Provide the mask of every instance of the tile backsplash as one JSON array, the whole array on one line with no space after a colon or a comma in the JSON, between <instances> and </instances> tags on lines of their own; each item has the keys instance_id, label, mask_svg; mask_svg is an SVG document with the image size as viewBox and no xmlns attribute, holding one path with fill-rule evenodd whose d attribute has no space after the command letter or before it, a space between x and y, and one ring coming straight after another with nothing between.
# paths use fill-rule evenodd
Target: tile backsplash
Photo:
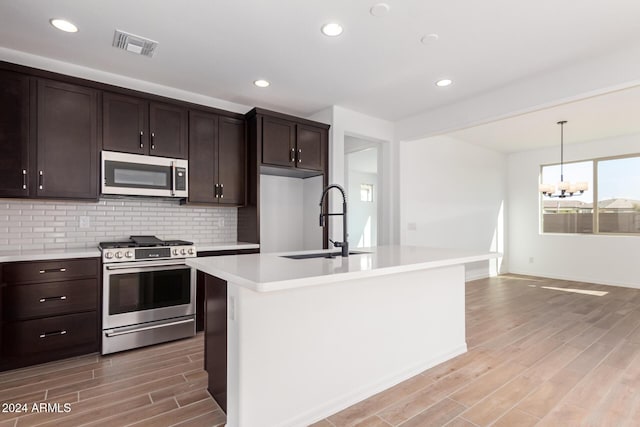
<instances>
[{"instance_id":1,"label":"tile backsplash","mask_svg":"<svg viewBox=\"0 0 640 427\"><path fill-rule=\"evenodd\" d=\"M154 235L162 239L182 239L200 243L211 243L235 241L237 237L237 208L196 207L180 205L178 200L152 199L102 199L98 202L89 202L46 200L0 199L0 249L25 250L79 248L95 247L99 241L114 241L126 239L131 235Z\"/></svg>"}]
</instances>

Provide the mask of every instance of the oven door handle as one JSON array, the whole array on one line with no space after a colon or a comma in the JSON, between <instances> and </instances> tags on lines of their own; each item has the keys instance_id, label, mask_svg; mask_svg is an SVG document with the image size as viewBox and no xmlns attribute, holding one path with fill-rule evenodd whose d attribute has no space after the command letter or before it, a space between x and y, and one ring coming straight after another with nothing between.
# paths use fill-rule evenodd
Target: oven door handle
<instances>
[{"instance_id":1,"label":"oven door handle","mask_svg":"<svg viewBox=\"0 0 640 427\"><path fill-rule=\"evenodd\" d=\"M169 326L173 326L183 324L195 322L193 318L189 319L160 324L158 325L149 326L123 331L117 332L110 330L105 331L106 337L113 337L117 336L122 335L156 329Z\"/></svg>"},{"instance_id":2,"label":"oven door handle","mask_svg":"<svg viewBox=\"0 0 640 427\"><path fill-rule=\"evenodd\" d=\"M107 265L104 267L108 270L114 270L133 269L151 267L156 267L157 269L161 269L167 266L177 266L182 265L186 266L185 261L182 259L178 260L164 260L160 262L137 262L127 263L126 265L120 264Z\"/></svg>"}]
</instances>

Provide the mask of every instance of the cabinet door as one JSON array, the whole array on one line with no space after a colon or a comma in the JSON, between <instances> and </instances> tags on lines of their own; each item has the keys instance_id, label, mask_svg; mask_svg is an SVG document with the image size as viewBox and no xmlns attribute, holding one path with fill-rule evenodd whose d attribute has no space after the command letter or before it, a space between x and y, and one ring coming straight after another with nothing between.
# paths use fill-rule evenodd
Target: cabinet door
<instances>
[{"instance_id":1,"label":"cabinet door","mask_svg":"<svg viewBox=\"0 0 640 427\"><path fill-rule=\"evenodd\" d=\"M177 106L167 104L155 103L151 103L149 111L150 123L150 147L149 154L155 156L185 159L187 158L187 127L188 123L187 116L187 110Z\"/></svg>"},{"instance_id":2,"label":"cabinet door","mask_svg":"<svg viewBox=\"0 0 640 427\"><path fill-rule=\"evenodd\" d=\"M323 143L326 138L326 130L310 126L298 124L296 130L296 138L297 144L296 151L296 167L306 169L323 171Z\"/></svg>"},{"instance_id":3,"label":"cabinet door","mask_svg":"<svg viewBox=\"0 0 640 427\"><path fill-rule=\"evenodd\" d=\"M217 203L217 198L215 197L214 186L217 182L217 176L218 128L218 116L211 114L195 111L190 111L189 117L189 201L199 203Z\"/></svg>"},{"instance_id":4,"label":"cabinet door","mask_svg":"<svg viewBox=\"0 0 640 427\"><path fill-rule=\"evenodd\" d=\"M138 154L147 154L149 149L148 144L148 120L147 116L148 106L148 102L139 98L131 97L105 92L103 95L103 147L105 150L131 153Z\"/></svg>"},{"instance_id":5,"label":"cabinet door","mask_svg":"<svg viewBox=\"0 0 640 427\"><path fill-rule=\"evenodd\" d=\"M264 116L262 120L262 164L294 167L295 159L295 123L282 119Z\"/></svg>"},{"instance_id":6,"label":"cabinet door","mask_svg":"<svg viewBox=\"0 0 640 427\"><path fill-rule=\"evenodd\" d=\"M98 91L89 88L46 80L39 80L37 90L38 119L37 130L37 177L37 187L36 194L40 197L87 199L98 199L98 162L97 149L98 145L97 132L98 125L97 110Z\"/></svg>"},{"instance_id":7,"label":"cabinet door","mask_svg":"<svg viewBox=\"0 0 640 427\"><path fill-rule=\"evenodd\" d=\"M29 77L15 73L0 71L0 196L13 197L24 197L29 195L28 187L29 157Z\"/></svg>"},{"instance_id":8,"label":"cabinet door","mask_svg":"<svg viewBox=\"0 0 640 427\"><path fill-rule=\"evenodd\" d=\"M219 136L218 183L221 185L219 203L223 204L238 205L243 205L245 202L246 186L246 151L245 124L244 120L225 117L220 117L219 122Z\"/></svg>"}]
</instances>

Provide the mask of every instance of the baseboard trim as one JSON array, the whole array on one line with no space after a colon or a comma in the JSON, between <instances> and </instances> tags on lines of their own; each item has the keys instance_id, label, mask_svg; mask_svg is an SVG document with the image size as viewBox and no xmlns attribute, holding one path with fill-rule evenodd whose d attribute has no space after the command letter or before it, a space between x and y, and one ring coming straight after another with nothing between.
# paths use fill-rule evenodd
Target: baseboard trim
<instances>
[{"instance_id":1,"label":"baseboard trim","mask_svg":"<svg viewBox=\"0 0 640 427\"><path fill-rule=\"evenodd\" d=\"M588 277L574 276L541 274L538 272L514 269L516 270L510 270L508 274L514 274L560 280L580 282L590 283L595 284L602 285L623 287L636 289L640 289L640 283L623 283L619 282L605 281Z\"/></svg>"}]
</instances>

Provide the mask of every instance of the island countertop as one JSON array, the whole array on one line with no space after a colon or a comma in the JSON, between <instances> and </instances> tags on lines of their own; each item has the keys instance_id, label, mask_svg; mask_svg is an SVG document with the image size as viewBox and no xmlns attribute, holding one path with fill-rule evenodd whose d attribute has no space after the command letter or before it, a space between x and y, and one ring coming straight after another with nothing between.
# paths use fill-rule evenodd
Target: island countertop
<instances>
[{"instance_id":1,"label":"island countertop","mask_svg":"<svg viewBox=\"0 0 640 427\"><path fill-rule=\"evenodd\" d=\"M499 253L455 249L408 246L381 246L353 250L360 253L351 255L345 259L339 256L330 259L326 258L291 259L284 256L317 253L336 253L335 249L281 253L256 254L193 258L185 260L188 265L210 275L258 292L269 292L337 282L361 278L443 267L487 260L498 257Z\"/></svg>"}]
</instances>

